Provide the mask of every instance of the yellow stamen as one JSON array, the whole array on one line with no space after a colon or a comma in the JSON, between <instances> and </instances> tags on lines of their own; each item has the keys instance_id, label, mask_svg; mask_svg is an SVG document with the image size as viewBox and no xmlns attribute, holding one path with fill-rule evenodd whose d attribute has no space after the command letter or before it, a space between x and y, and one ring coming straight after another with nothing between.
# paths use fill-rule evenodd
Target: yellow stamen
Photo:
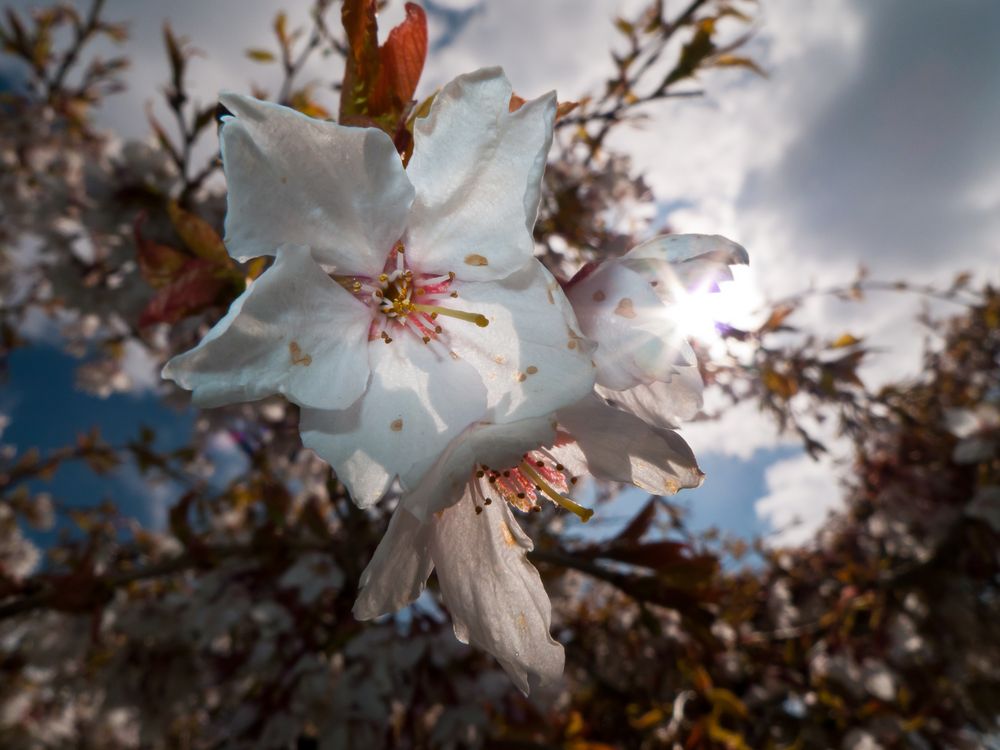
<instances>
[{"instance_id":1,"label":"yellow stamen","mask_svg":"<svg viewBox=\"0 0 1000 750\"><path fill-rule=\"evenodd\" d=\"M442 315L459 319L474 323L480 327L485 327L489 325L489 321L484 315L455 310L447 308L415 303L411 306L418 311L431 314Z\"/></svg>"},{"instance_id":2,"label":"yellow stamen","mask_svg":"<svg viewBox=\"0 0 1000 750\"><path fill-rule=\"evenodd\" d=\"M585 523L593 516L594 510L586 508L559 493L554 489L526 462L520 463L520 469L531 478L540 489L561 507L572 512L580 518Z\"/></svg>"},{"instance_id":3,"label":"yellow stamen","mask_svg":"<svg viewBox=\"0 0 1000 750\"><path fill-rule=\"evenodd\" d=\"M358 291L362 284L357 279L344 277L340 277L331 275L331 278L345 289L349 291Z\"/></svg>"}]
</instances>

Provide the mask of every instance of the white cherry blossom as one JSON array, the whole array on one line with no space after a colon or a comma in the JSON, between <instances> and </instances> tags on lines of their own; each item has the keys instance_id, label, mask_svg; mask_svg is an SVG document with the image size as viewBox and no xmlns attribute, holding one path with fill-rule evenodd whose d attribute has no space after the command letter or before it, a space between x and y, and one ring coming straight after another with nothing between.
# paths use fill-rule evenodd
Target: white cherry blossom
<instances>
[{"instance_id":1,"label":"white cherry blossom","mask_svg":"<svg viewBox=\"0 0 1000 750\"><path fill-rule=\"evenodd\" d=\"M414 124L414 154L405 170L389 136L377 129L348 127L307 117L285 107L233 94L220 97L228 112L219 136L229 189L225 241L236 259L273 254L276 262L234 302L230 310L196 348L169 361L163 375L192 390L195 404L214 406L281 393L302 408L302 441L330 463L361 506L377 501L395 478L412 487L453 437L474 421L505 423L550 413L592 390L594 366L560 286L534 257L532 233L555 111L554 93L510 111L511 86L501 70L493 68L460 77L440 90L428 116Z\"/></svg>"},{"instance_id":2,"label":"white cherry blossom","mask_svg":"<svg viewBox=\"0 0 1000 750\"><path fill-rule=\"evenodd\" d=\"M512 508L522 512L540 511L543 502L550 501L587 521L593 513L568 497L580 474L588 471L599 478L629 483L657 494L672 494L684 487L698 487L703 477L687 444L671 430L656 428L592 395L554 415L500 425L476 424L455 439L419 485L401 499L386 533L360 580L361 590L354 609L356 617L367 619L400 609L419 597L432 570L436 569L442 597L452 617L457 638L491 652L522 691L527 693L532 683L550 684L561 676L564 660L562 646L551 637L551 605L538 574L527 558L533 544L517 523Z\"/></svg>"},{"instance_id":3,"label":"white cherry blossom","mask_svg":"<svg viewBox=\"0 0 1000 750\"><path fill-rule=\"evenodd\" d=\"M686 338L677 303L688 293L716 289L719 282L732 279L731 266L749 262L745 248L719 235L664 235L640 244L621 257L587 265L564 287L585 336L596 343L597 392L651 424L667 428L694 416L702 405L702 383L694 353Z\"/></svg>"}]
</instances>

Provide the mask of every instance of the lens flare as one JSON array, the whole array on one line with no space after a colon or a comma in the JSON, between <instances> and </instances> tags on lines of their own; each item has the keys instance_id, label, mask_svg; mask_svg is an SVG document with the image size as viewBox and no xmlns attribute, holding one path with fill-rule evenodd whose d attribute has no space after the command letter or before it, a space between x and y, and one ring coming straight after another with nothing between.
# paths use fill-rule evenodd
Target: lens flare
<instances>
[{"instance_id":1,"label":"lens flare","mask_svg":"<svg viewBox=\"0 0 1000 750\"><path fill-rule=\"evenodd\" d=\"M714 291L708 287L687 291L680 291L670 311L682 334L709 347L711 353L720 353L725 347L720 331L720 324L738 327L750 327L755 313L762 307L763 300L750 269L744 266L736 266L732 268L734 280L720 283L718 290Z\"/></svg>"}]
</instances>

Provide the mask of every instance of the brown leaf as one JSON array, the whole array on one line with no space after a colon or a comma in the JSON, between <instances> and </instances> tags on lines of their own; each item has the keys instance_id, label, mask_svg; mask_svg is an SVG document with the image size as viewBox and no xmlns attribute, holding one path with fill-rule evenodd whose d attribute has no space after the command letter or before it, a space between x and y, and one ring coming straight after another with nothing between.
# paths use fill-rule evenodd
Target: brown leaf
<instances>
[{"instance_id":1,"label":"brown leaf","mask_svg":"<svg viewBox=\"0 0 1000 750\"><path fill-rule=\"evenodd\" d=\"M795 395L799 391L798 382L795 378L788 376L770 368L765 368L761 374L761 379L764 385L773 393L786 400Z\"/></svg>"},{"instance_id":2,"label":"brown leaf","mask_svg":"<svg viewBox=\"0 0 1000 750\"><path fill-rule=\"evenodd\" d=\"M589 96L580 101L572 101L558 102L556 111L555 120L559 120L572 112L584 103L589 100ZM525 104L527 100L516 94L512 94L509 104L509 111L514 112L518 110Z\"/></svg>"},{"instance_id":3,"label":"brown leaf","mask_svg":"<svg viewBox=\"0 0 1000 750\"><path fill-rule=\"evenodd\" d=\"M714 19L705 19L700 22L691 40L683 46L680 57L676 65L664 81L661 88L665 89L678 81L694 76L697 71L716 49L713 39L715 28Z\"/></svg>"},{"instance_id":4,"label":"brown leaf","mask_svg":"<svg viewBox=\"0 0 1000 750\"><path fill-rule=\"evenodd\" d=\"M293 92L289 98L289 106L310 117L321 119L329 119L332 114L312 97L311 88L308 86Z\"/></svg>"},{"instance_id":5,"label":"brown leaf","mask_svg":"<svg viewBox=\"0 0 1000 750\"><path fill-rule=\"evenodd\" d=\"M184 52L184 40L176 37L169 23L164 23L163 28L163 35L165 44L172 73L172 77L176 83L182 76L186 63L186 58Z\"/></svg>"},{"instance_id":6,"label":"brown leaf","mask_svg":"<svg viewBox=\"0 0 1000 750\"><path fill-rule=\"evenodd\" d=\"M843 348L854 346L862 341L858 338L849 333L844 333L831 343L829 347L830 349Z\"/></svg>"},{"instance_id":7,"label":"brown leaf","mask_svg":"<svg viewBox=\"0 0 1000 750\"><path fill-rule=\"evenodd\" d=\"M732 692L724 688L710 688L707 696L712 703L722 711L744 718L749 718L749 712L743 701Z\"/></svg>"},{"instance_id":8,"label":"brown leaf","mask_svg":"<svg viewBox=\"0 0 1000 750\"><path fill-rule=\"evenodd\" d=\"M175 202L171 201L167 206L168 214L174 227L184 244L197 256L218 266L231 267L231 261L221 238L209 223L194 214L183 209Z\"/></svg>"},{"instance_id":9,"label":"brown leaf","mask_svg":"<svg viewBox=\"0 0 1000 750\"><path fill-rule=\"evenodd\" d=\"M287 17L285 12L281 11L276 14L273 24L273 29L278 40L283 49L287 49L290 43L290 39L287 30Z\"/></svg>"},{"instance_id":10,"label":"brown leaf","mask_svg":"<svg viewBox=\"0 0 1000 750\"><path fill-rule=\"evenodd\" d=\"M161 147L166 151L173 161L177 164L181 163L182 159L179 153L174 146L169 136L163 126L157 119L153 113L151 105L147 102L146 111L148 121Z\"/></svg>"},{"instance_id":11,"label":"brown leaf","mask_svg":"<svg viewBox=\"0 0 1000 750\"><path fill-rule=\"evenodd\" d=\"M268 63L273 62L277 59L273 52L265 49L253 48L245 50L245 55L252 61L260 63Z\"/></svg>"},{"instance_id":12,"label":"brown leaf","mask_svg":"<svg viewBox=\"0 0 1000 750\"><path fill-rule=\"evenodd\" d=\"M570 101L558 102L555 118L557 121L571 113L589 99L589 97L579 101Z\"/></svg>"},{"instance_id":13,"label":"brown leaf","mask_svg":"<svg viewBox=\"0 0 1000 750\"><path fill-rule=\"evenodd\" d=\"M768 77L767 72L755 61L751 58L747 57L729 54L724 54L716 57L711 64L715 67L742 67L764 78Z\"/></svg>"},{"instance_id":14,"label":"brown leaf","mask_svg":"<svg viewBox=\"0 0 1000 750\"><path fill-rule=\"evenodd\" d=\"M247 280L252 280L258 278L268 266L271 259L266 256L261 256L248 262L245 268L245 275Z\"/></svg>"},{"instance_id":15,"label":"brown leaf","mask_svg":"<svg viewBox=\"0 0 1000 750\"><path fill-rule=\"evenodd\" d=\"M765 323L761 326L760 331L763 332L776 331L782 328L785 320L797 309L792 305L779 305L773 310Z\"/></svg>"}]
</instances>

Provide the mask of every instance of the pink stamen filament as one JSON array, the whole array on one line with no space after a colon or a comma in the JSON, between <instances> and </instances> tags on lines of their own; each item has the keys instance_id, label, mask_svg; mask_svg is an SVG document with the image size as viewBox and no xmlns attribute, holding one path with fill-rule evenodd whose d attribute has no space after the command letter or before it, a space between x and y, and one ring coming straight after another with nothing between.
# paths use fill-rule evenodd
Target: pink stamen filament
<instances>
[{"instance_id":1,"label":"pink stamen filament","mask_svg":"<svg viewBox=\"0 0 1000 750\"><path fill-rule=\"evenodd\" d=\"M457 298L459 294L449 288L456 277L453 272L435 276L422 277L406 267L403 244L398 242L390 254L384 271L375 278L347 276L343 277L333 276L335 281L388 319L373 318L369 332L369 340L380 338L387 343L392 341L390 324L387 330L381 330L389 323L393 323L420 336L426 345L434 341L444 332L439 316L470 322L480 327L489 326L489 320L483 315L430 304L446 297Z\"/></svg>"}]
</instances>

